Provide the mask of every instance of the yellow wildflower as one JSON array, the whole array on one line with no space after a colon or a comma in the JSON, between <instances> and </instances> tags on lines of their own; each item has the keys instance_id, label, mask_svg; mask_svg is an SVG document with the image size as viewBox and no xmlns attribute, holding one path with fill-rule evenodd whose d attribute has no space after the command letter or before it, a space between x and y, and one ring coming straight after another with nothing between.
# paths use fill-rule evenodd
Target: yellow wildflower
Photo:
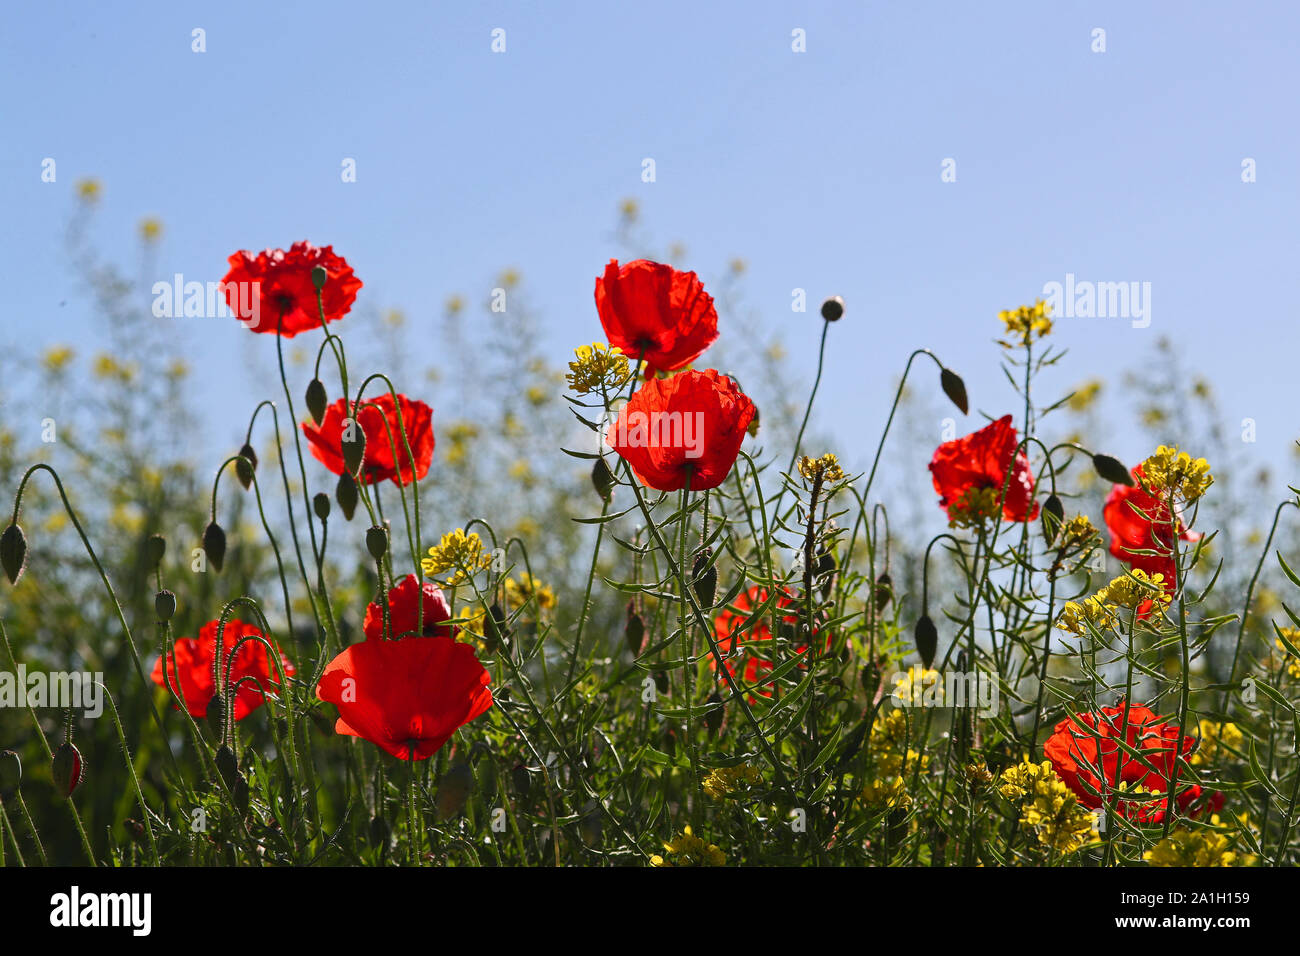
<instances>
[{"instance_id":1,"label":"yellow wildflower","mask_svg":"<svg viewBox=\"0 0 1300 956\"><path fill-rule=\"evenodd\" d=\"M1002 493L1001 488L987 487L983 488L971 487L964 492L961 497L954 502L949 510L949 527L966 528L979 526L986 519L998 514Z\"/></svg>"},{"instance_id":2,"label":"yellow wildflower","mask_svg":"<svg viewBox=\"0 0 1300 956\"><path fill-rule=\"evenodd\" d=\"M843 480L844 472L838 461L837 456L832 453L827 453L816 459L804 455L798 462L798 470L801 476L810 481L815 481L819 480L825 483L831 483Z\"/></svg>"},{"instance_id":3,"label":"yellow wildflower","mask_svg":"<svg viewBox=\"0 0 1300 956\"><path fill-rule=\"evenodd\" d=\"M102 190L100 182L96 179L92 178L85 178L80 180L76 184L76 188L78 199L87 204L93 204L99 201Z\"/></svg>"},{"instance_id":4,"label":"yellow wildflower","mask_svg":"<svg viewBox=\"0 0 1300 956\"><path fill-rule=\"evenodd\" d=\"M598 390L618 390L629 382L634 374L628 359L618 347L597 342L575 348L576 360L569 363L569 372L566 377L570 388L577 394L585 394Z\"/></svg>"},{"instance_id":5,"label":"yellow wildflower","mask_svg":"<svg viewBox=\"0 0 1300 956\"><path fill-rule=\"evenodd\" d=\"M59 373L75 356L74 350L67 346L55 346L46 350L43 357L43 363L48 372Z\"/></svg>"},{"instance_id":6,"label":"yellow wildflower","mask_svg":"<svg viewBox=\"0 0 1300 956\"><path fill-rule=\"evenodd\" d=\"M1208 489L1214 481L1206 458L1193 459L1187 452L1179 452L1178 448L1160 445L1154 453L1141 464L1143 489L1163 499L1171 495L1185 502L1192 502L1200 498Z\"/></svg>"},{"instance_id":7,"label":"yellow wildflower","mask_svg":"<svg viewBox=\"0 0 1300 956\"><path fill-rule=\"evenodd\" d=\"M1042 300L1038 300L1031 306L1021 306L1013 310L1004 310L999 313L999 319L1004 323L1006 335L1013 337L1018 336L1020 341L999 341L1004 347L1013 348L1020 346L1028 346L1033 340L1042 338L1052 332L1051 306Z\"/></svg>"},{"instance_id":8,"label":"yellow wildflower","mask_svg":"<svg viewBox=\"0 0 1300 956\"><path fill-rule=\"evenodd\" d=\"M1245 739L1240 729L1232 722L1221 723L1206 719L1199 719L1200 743L1196 751L1191 758L1191 764L1196 765L1209 763L1222 754L1230 756L1224 748L1240 751Z\"/></svg>"},{"instance_id":9,"label":"yellow wildflower","mask_svg":"<svg viewBox=\"0 0 1300 956\"><path fill-rule=\"evenodd\" d=\"M666 852L671 861L663 856L656 855L651 858L651 866L725 866L725 856L719 847L694 835L691 826L686 826L679 837L674 840L663 844Z\"/></svg>"},{"instance_id":10,"label":"yellow wildflower","mask_svg":"<svg viewBox=\"0 0 1300 956\"><path fill-rule=\"evenodd\" d=\"M477 532L468 534L459 528L443 535L439 544L428 549L428 556L420 561L425 575L432 576L455 571L447 583L453 585L460 583L477 571L489 567L492 560L491 555L483 550L483 544Z\"/></svg>"},{"instance_id":11,"label":"yellow wildflower","mask_svg":"<svg viewBox=\"0 0 1300 956\"><path fill-rule=\"evenodd\" d=\"M709 796L716 800L723 800L749 787L761 783L761 776L758 770L745 763L733 767L715 768L702 780L702 787Z\"/></svg>"},{"instance_id":12,"label":"yellow wildflower","mask_svg":"<svg viewBox=\"0 0 1300 956\"><path fill-rule=\"evenodd\" d=\"M1056 773L1050 761L1045 760L1038 764L1025 759L1019 765L1009 768L1002 774L999 792L1009 801L1020 804L1020 824L1035 834L1040 844L1051 848L1054 854L1067 854L1095 842L1094 814L1079 803L1077 797Z\"/></svg>"},{"instance_id":13,"label":"yellow wildflower","mask_svg":"<svg viewBox=\"0 0 1300 956\"><path fill-rule=\"evenodd\" d=\"M147 217L140 222L139 227L142 240L148 243L156 242L161 236L163 231L163 224L157 217Z\"/></svg>"},{"instance_id":14,"label":"yellow wildflower","mask_svg":"<svg viewBox=\"0 0 1300 956\"><path fill-rule=\"evenodd\" d=\"M1101 390L1103 383L1099 380L1093 379L1076 388L1067 401L1068 406L1072 411L1079 412L1085 411L1093 404Z\"/></svg>"},{"instance_id":15,"label":"yellow wildflower","mask_svg":"<svg viewBox=\"0 0 1300 956\"><path fill-rule=\"evenodd\" d=\"M1173 867L1230 867L1252 866L1257 862L1254 855L1238 852L1235 848L1238 833L1221 827L1221 818L1214 814L1210 819L1211 827L1192 829L1179 827L1144 853L1143 859L1152 866ZM1240 816L1241 823L1246 824L1246 814Z\"/></svg>"}]
</instances>

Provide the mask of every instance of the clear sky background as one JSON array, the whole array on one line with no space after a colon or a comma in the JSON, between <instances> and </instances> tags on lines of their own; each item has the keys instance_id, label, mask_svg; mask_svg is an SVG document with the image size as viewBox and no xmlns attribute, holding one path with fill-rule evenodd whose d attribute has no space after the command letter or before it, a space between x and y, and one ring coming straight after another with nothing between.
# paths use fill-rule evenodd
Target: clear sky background
<instances>
[{"instance_id":1,"label":"clear sky background","mask_svg":"<svg viewBox=\"0 0 1300 956\"><path fill-rule=\"evenodd\" d=\"M1017 408L996 364L997 310L1030 301L1069 272L1084 280L1151 282L1151 326L1137 330L1125 319L1061 319L1055 338L1074 353L1052 381L1061 391L1092 375L1109 376L1139 363L1164 333L1217 385L1228 424L1257 420L1259 456L1285 466L1300 426L1296 398L1300 111L1300 6L1287 3L575 3L319 3L26 3L7 6L0 34L0 259L5 268L0 344L37 356L49 344L71 342L88 351L105 338L85 299L76 297L62 240L80 176L104 182L93 240L117 260L132 263L137 221L148 213L165 221L156 278L221 279L229 253L310 239L344 254L364 281L363 303L406 310L422 364L437 364L441 305L450 293L484 290L503 265L519 268L545 321L546 347L557 363L600 334L592 299L593 279L616 249L610 236L620 200L635 197L656 241L684 240L688 255L675 264L716 280L734 255L748 261L746 296L773 324L790 323L785 340L803 382L812 380L821 298L841 293L849 311L834 331L818 418L844 447L873 448L906 353L926 344L966 376L974 405L993 414ZM232 322L170 320L192 364L210 435L225 445L243 428L255 394L237 372L250 335ZM1135 462L1151 450L1124 421L1136 411L1114 404L1119 456ZM808 290L810 313L790 313L794 287ZM740 318L722 315L723 335L745 334ZM57 160L57 182L41 182L43 158ZM1258 182L1242 183L1242 159L1255 159ZM356 159L357 183L340 181L345 157ZM506 53L491 52L492 29L506 30ZM206 30L206 53L191 52L193 28ZM656 160L657 181L641 182L643 158ZM957 182L940 181L944 159L956 160ZM793 29L806 30L806 53L791 51ZM1106 52L1093 53L1093 28L1106 29ZM452 369L439 387L462 387Z\"/></svg>"}]
</instances>

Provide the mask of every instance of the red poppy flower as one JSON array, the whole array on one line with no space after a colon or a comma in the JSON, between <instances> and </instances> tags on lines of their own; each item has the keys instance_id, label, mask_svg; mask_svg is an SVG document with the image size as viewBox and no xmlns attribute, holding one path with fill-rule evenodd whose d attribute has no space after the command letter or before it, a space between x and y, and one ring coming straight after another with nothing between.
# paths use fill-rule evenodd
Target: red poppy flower
<instances>
[{"instance_id":1,"label":"red poppy flower","mask_svg":"<svg viewBox=\"0 0 1300 956\"><path fill-rule=\"evenodd\" d=\"M1105 501L1103 512L1104 520L1112 536L1109 548L1111 554L1121 561L1150 574L1162 573L1170 591L1176 587L1176 570L1172 546L1175 525L1167 504L1140 487L1143 474L1140 464L1132 472L1139 484L1132 486L1115 485ZM1195 541L1201 536L1184 528L1180 520L1176 523L1180 540ZM1140 554L1136 551L1151 551L1155 554Z\"/></svg>"},{"instance_id":2,"label":"red poppy flower","mask_svg":"<svg viewBox=\"0 0 1300 956\"><path fill-rule=\"evenodd\" d=\"M454 627L441 623L452 618L450 606L441 589L431 581L421 586L416 576L412 574L406 576L398 585L387 592L390 620L390 635L395 639L416 631L419 626L419 599L423 600L423 632L419 636L433 636L454 637ZM384 634L384 618L382 604L372 601L367 608L363 628L367 640L381 640Z\"/></svg>"},{"instance_id":3,"label":"red poppy flower","mask_svg":"<svg viewBox=\"0 0 1300 956\"><path fill-rule=\"evenodd\" d=\"M627 401L606 434L606 442L628 462L643 483L662 492L684 488L689 477L691 491L711 489L722 483L732 469L748 427L755 414L755 406L731 379L711 369L703 371L687 370L665 379L650 379Z\"/></svg>"},{"instance_id":4,"label":"red poppy flower","mask_svg":"<svg viewBox=\"0 0 1300 956\"><path fill-rule=\"evenodd\" d=\"M398 422L398 407L414 459L414 480L423 479L430 467L435 446L431 406L398 394L399 405L395 405L390 392L363 400L357 418L366 437L361 475L366 483L374 484L387 479L402 485L412 482L412 470ZM350 416L350 400L342 398L328 406L320 427L311 422L304 422L301 427L309 441L312 454L334 474L342 474L345 468L342 447L344 423Z\"/></svg>"},{"instance_id":5,"label":"red poppy flower","mask_svg":"<svg viewBox=\"0 0 1300 956\"><path fill-rule=\"evenodd\" d=\"M774 669L774 662L761 656L756 645L771 640L773 636L769 626L770 610L752 624L745 630L744 626L755 608L762 607L768 601L768 591L757 584L739 593L722 611L716 615L713 622L715 638L727 672L735 679L741 672L745 684L764 697L771 697L770 682L760 687L762 676ZM781 623L796 629L800 621L796 599L786 591L776 597L777 610L793 612L781 616ZM709 654L710 669L717 673L717 660ZM801 655L807 651L807 645L798 645L794 654ZM832 637L827 635L827 648L831 645ZM804 668L802 661L798 667Z\"/></svg>"},{"instance_id":6,"label":"red poppy flower","mask_svg":"<svg viewBox=\"0 0 1300 956\"><path fill-rule=\"evenodd\" d=\"M189 713L195 717L203 717L216 692L214 669L218 621L214 620L202 626L198 638L181 638L175 641L173 654L168 658L165 677L163 658L156 661L151 680L160 686L170 686L179 693ZM251 640L240 644L240 639L247 636L263 636L258 628L237 619L229 619L223 631L223 649L228 659L237 644L229 680L234 683L245 677L256 678L260 685L250 680L238 684L235 693L234 720L241 720L264 703L261 687L274 694L280 679L265 646L260 642ZM295 667L280 653L280 664L286 675L294 675Z\"/></svg>"},{"instance_id":7,"label":"red poppy flower","mask_svg":"<svg viewBox=\"0 0 1300 956\"><path fill-rule=\"evenodd\" d=\"M257 254L242 250L228 257L230 268L223 280L223 293L229 306L253 332L278 333L286 338L323 325L321 318L322 306L325 321L333 321L343 317L350 309L362 284L345 259L333 253L331 246L316 247L305 241L294 243L289 250L269 249ZM317 265L325 268L327 276L319 304L311 273Z\"/></svg>"},{"instance_id":8,"label":"red poppy flower","mask_svg":"<svg viewBox=\"0 0 1300 956\"><path fill-rule=\"evenodd\" d=\"M1009 414L972 434L941 444L936 451L929 466L935 490L940 494L940 504L947 509L950 521L963 516L962 506L969 502L968 494L990 488L1000 497L1009 470L1011 475L1003 508L1003 520L1016 522L1034 520L1040 509L1034 498L1034 477L1027 455L1022 451L1016 452L1019 440Z\"/></svg>"},{"instance_id":9,"label":"red poppy flower","mask_svg":"<svg viewBox=\"0 0 1300 956\"><path fill-rule=\"evenodd\" d=\"M1130 705L1127 726L1122 729L1125 705L1121 704L1061 721L1044 745L1044 755L1051 761L1056 772L1086 807L1097 809L1110 802L1113 792L1136 798L1136 790L1159 795L1167 792L1177 754L1185 758L1196 744L1194 738L1185 735L1179 743L1178 725L1164 721L1145 706ZM1162 823L1171 800L1134 799L1117 803L1120 815L1147 823ZM1211 794L1198 806L1205 792L1196 784L1179 791L1176 802L1179 811L1196 816L1207 806L1215 813L1223 804L1222 794ZM1119 740L1122 736L1127 746L1142 755L1142 761L1121 750ZM1180 773L1180 780L1188 779L1185 773Z\"/></svg>"},{"instance_id":10,"label":"red poppy flower","mask_svg":"<svg viewBox=\"0 0 1300 956\"><path fill-rule=\"evenodd\" d=\"M425 760L437 752L458 728L486 712L493 704L488 674L469 645L444 637L418 637L397 641L370 640L349 646L328 664L317 687L318 698L339 707L336 733L363 737L400 759Z\"/></svg>"},{"instance_id":11,"label":"red poppy flower","mask_svg":"<svg viewBox=\"0 0 1300 956\"><path fill-rule=\"evenodd\" d=\"M652 370L674 371L691 363L718 338L717 316L713 301L694 272L681 272L670 266L645 260L636 260L620 266L613 258L607 265L604 275L596 279L595 298L601 322L609 342L634 361L640 356Z\"/></svg>"}]
</instances>

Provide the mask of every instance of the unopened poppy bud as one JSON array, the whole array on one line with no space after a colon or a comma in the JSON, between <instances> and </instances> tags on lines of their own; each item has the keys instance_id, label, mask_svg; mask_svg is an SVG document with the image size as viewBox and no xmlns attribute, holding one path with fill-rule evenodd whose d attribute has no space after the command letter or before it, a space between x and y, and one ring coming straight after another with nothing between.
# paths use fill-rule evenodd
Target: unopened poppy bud
<instances>
[{"instance_id":1,"label":"unopened poppy bud","mask_svg":"<svg viewBox=\"0 0 1300 956\"><path fill-rule=\"evenodd\" d=\"M336 499L346 520L350 521L358 503L358 487L354 477L345 471L339 478L336 488Z\"/></svg>"},{"instance_id":2,"label":"unopened poppy bud","mask_svg":"<svg viewBox=\"0 0 1300 956\"><path fill-rule=\"evenodd\" d=\"M1041 521L1042 533L1047 544L1051 546L1059 531L1063 516L1063 504L1055 494L1050 494L1042 506Z\"/></svg>"},{"instance_id":3,"label":"unopened poppy bud","mask_svg":"<svg viewBox=\"0 0 1300 956\"><path fill-rule=\"evenodd\" d=\"M824 301L821 307L821 314L824 320L831 322L837 321L843 316L845 307L843 298L839 296L832 296Z\"/></svg>"},{"instance_id":4,"label":"unopened poppy bud","mask_svg":"<svg viewBox=\"0 0 1300 956\"><path fill-rule=\"evenodd\" d=\"M0 751L0 800L5 800L18 790L22 774L21 762L17 753L10 750Z\"/></svg>"},{"instance_id":5,"label":"unopened poppy bud","mask_svg":"<svg viewBox=\"0 0 1300 956\"><path fill-rule=\"evenodd\" d=\"M473 775L468 763L458 763L447 771L440 780L434 802L437 818L440 822L444 822L458 815L464 808L473 785Z\"/></svg>"},{"instance_id":6,"label":"unopened poppy bud","mask_svg":"<svg viewBox=\"0 0 1300 956\"><path fill-rule=\"evenodd\" d=\"M1094 468L1098 475L1111 483L1130 487L1135 484L1129 469L1114 457L1095 453L1092 458Z\"/></svg>"},{"instance_id":7,"label":"unopened poppy bud","mask_svg":"<svg viewBox=\"0 0 1300 956\"><path fill-rule=\"evenodd\" d=\"M19 526L15 523L9 525L0 536L0 562L11 584L16 584L24 570L27 553L27 546L24 534Z\"/></svg>"},{"instance_id":8,"label":"unopened poppy bud","mask_svg":"<svg viewBox=\"0 0 1300 956\"><path fill-rule=\"evenodd\" d=\"M226 551L226 538L224 530L213 520L206 528L203 535L203 550L216 571L221 571Z\"/></svg>"},{"instance_id":9,"label":"unopened poppy bud","mask_svg":"<svg viewBox=\"0 0 1300 956\"><path fill-rule=\"evenodd\" d=\"M250 803L251 791L242 774L237 777L233 790L233 796L236 806L242 811L247 811Z\"/></svg>"},{"instance_id":10,"label":"unopened poppy bud","mask_svg":"<svg viewBox=\"0 0 1300 956\"><path fill-rule=\"evenodd\" d=\"M217 751L215 757L215 763L223 781L229 789L234 790L237 781L241 779L236 755L231 747L223 744Z\"/></svg>"},{"instance_id":11,"label":"unopened poppy bud","mask_svg":"<svg viewBox=\"0 0 1300 956\"><path fill-rule=\"evenodd\" d=\"M366 442L365 432L355 420L349 419L344 425L340 439L340 446L346 472L355 475L359 472L364 458Z\"/></svg>"},{"instance_id":12,"label":"unopened poppy bud","mask_svg":"<svg viewBox=\"0 0 1300 956\"><path fill-rule=\"evenodd\" d=\"M941 388L947 396L964 414L968 414L968 399L964 381L957 374L946 368L941 368Z\"/></svg>"},{"instance_id":13,"label":"unopened poppy bud","mask_svg":"<svg viewBox=\"0 0 1300 956\"><path fill-rule=\"evenodd\" d=\"M380 526L373 526L366 532L366 546L371 556L377 561L381 560L388 551L388 533L386 529Z\"/></svg>"},{"instance_id":14,"label":"unopened poppy bud","mask_svg":"<svg viewBox=\"0 0 1300 956\"><path fill-rule=\"evenodd\" d=\"M715 600L718 577L716 564L711 564L709 560L713 551L709 548L703 548L695 556L693 567L693 589L698 600L703 608L707 609L712 608Z\"/></svg>"},{"instance_id":15,"label":"unopened poppy bud","mask_svg":"<svg viewBox=\"0 0 1300 956\"><path fill-rule=\"evenodd\" d=\"M883 611L892 598L893 594L892 579L888 572L883 572L877 579L874 592L876 608L877 612Z\"/></svg>"},{"instance_id":16,"label":"unopened poppy bud","mask_svg":"<svg viewBox=\"0 0 1300 956\"><path fill-rule=\"evenodd\" d=\"M705 716L705 723L709 733L715 737L719 735L725 715L722 696L715 690L708 699L707 703L710 709Z\"/></svg>"},{"instance_id":17,"label":"unopened poppy bud","mask_svg":"<svg viewBox=\"0 0 1300 956\"><path fill-rule=\"evenodd\" d=\"M669 682L667 673L661 670L655 672L653 676L658 694L667 694L669 689Z\"/></svg>"},{"instance_id":18,"label":"unopened poppy bud","mask_svg":"<svg viewBox=\"0 0 1300 956\"><path fill-rule=\"evenodd\" d=\"M206 708L205 719L212 733L219 737L223 734L225 725L225 707L223 694L213 694Z\"/></svg>"},{"instance_id":19,"label":"unopened poppy bud","mask_svg":"<svg viewBox=\"0 0 1300 956\"><path fill-rule=\"evenodd\" d=\"M156 569L160 566L166 551L166 540L161 534L153 534L146 540L146 556L148 560L150 570Z\"/></svg>"},{"instance_id":20,"label":"unopened poppy bud","mask_svg":"<svg viewBox=\"0 0 1300 956\"><path fill-rule=\"evenodd\" d=\"M129 818L124 821L124 825L128 835L132 842L140 845L144 845L145 839L145 827L141 822L133 818Z\"/></svg>"},{"instance_id":21,"label":"unopened poppy bud","mask_svg":"<svg viewBox=\"0 0 1300 956\"><path fill-rule=\"evenodd\" d=\"M625 638L630 651L635 656L639 655L644 644L645 628L644 620L636 610L634 604L629 602L627 620L625 631Z\"/></svg>"},{"instance_id":22,"label":"unopened poppy bud","mask_svg":"<svg viewBox=\"0 0 1300 956\"><path fill-rule=\"evenodd\" d=\"M917 621L914 634L915 645L924 667L929 670L933 662L937 649L938 634L932 619L925 613Z\"/></svg>"},{"instance_id":23,"label":"unopened poppy bud","mask_svg":"<svg viewBox=\"0 0 1300 956\"><path fill-rule=\"evenodd\" d=\"M52 780L57 791L65 798L69 797L84 779L85 768L80 751L69 741L65 741L54 754L52 765Z\"/></svg>"},{"instance_id":24,"label":"unopened poppy bud","mask_svg":"<svg viewBox=\"0 0 1300 956\"><path fill-rule=\"evenodd\" d=\"M177 603L175 594L169 590L160 590L155 597L155 608L158 620L162 622L169 621L175 614Z\"/></svg>"},{"instance_id":25,"label":"unopened poppy bud","mask_svg":"<svg viewBox=\"0 0 1300 956\"><path fill-rule=\"evenodd\" d=\"M240 457L236 459L236 474L237 478L246 491L251 487L254 477L254 472L258 464L258 460L255 452L250 445L246 443L241 448L239 452Z\"/></svg>"},{"instance_id":26,"label":"unopened poppy bud","mask_svg":"<svg viewBox=\"0 0 1300 956\"><path fill-rule=\"evenodd\" d=\"M592 484L600 498L605 501L610 501L616 482L615 477L602 456L595 460L591 477Z\"/></svg>"},{"instance_id":27,"label":"unopened poppy bud","mask_svg":"<svg viewBox=\"0 0 1300 956\"><path fill-rule=\"evenodd\" d=\"M753 416L747 428L747 433L752 437L757 437L760 426L760 412L758 406L755 405Z\"/></svg>"},{"instance_id":28,"label":"unopened poppy bud","mask_svg":"<svg viewBox=\"0 0 1300 956\"><path fill-rule=\"evenodd\" d=\"M311 280L314 286L318 290L323 290L328 280L328 271L323 265L315 265L311 271Z\"/></svg>"},{"instance_id":29,"label":"unopened poppy bud","mask_svg":"<svg viewBox=\"0 0 1300 956\"><path fill-rule=\"evenodd\" d=\"M313 498L313 509L318 518L323 522L327 520L331 509L329 496L323 493L316 493Z\"/></svg>"},{"instance_id":30,"label":"unopened poppy bud","mask_svg":"<svg viewBox=\"0 0 1300 956\"><path fill-rule=\"evenodd\" d=\"M318 379L313 379L309 384L306 391L306 403L308 410L318 427L323 421L328 402L327 395L324 384Z\"/></svg>"}]
</instances>

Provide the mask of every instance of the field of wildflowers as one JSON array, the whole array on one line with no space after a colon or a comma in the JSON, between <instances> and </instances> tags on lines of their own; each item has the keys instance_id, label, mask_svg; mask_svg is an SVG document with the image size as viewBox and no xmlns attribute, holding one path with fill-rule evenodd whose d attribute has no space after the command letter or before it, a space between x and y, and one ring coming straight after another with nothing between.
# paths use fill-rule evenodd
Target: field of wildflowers
<instances>
[{"instance_id":1,"label":"field of wildflowers","mask_svg":"<svg viewBox=\"0 0 1300 956\"><path fill-rule=\"evenodd\" d=\"M46 352L37 375L76 404L94 401L101 432L60 435L82 465L62 474L3 436L0 471L15 500L0 538L6 592L0 599L0 860L4 865L731 866L1235 867L1296 865L1300 715L1300 579L1293 567L1295 488L1263 531L1243 532L1207 435L1189 426L1178 445L1154 442L1143 461L1121 462L1089 435L1087 411L1100 381L1043 399L1034 383L1065 356L1053 346L1053 311L1042 301L990 315L990 356L1008 372L999 418L976 413L954 359L923 347L899 360L898 392L865 473L851 473L809 433L819 380L791 385L758 369L754 394L709 360L729 335L726 310L695 273L647 258L596 263L590 339L559 364L496 344L505 371L487 412L444 422L432 409L442 386L364 353L392 320L363 313L364 282L332 244L233 252L222 285L231 335L249 335L275 371L267 395L240 396L250 420L243 447L203 451L198 471L169 448L186 426L185 369L148 347L121 275L80 243L73 223L73 250L98 303L132 343L98 358L83 383L72 348ZM892 521L876 486L888 470L947 518L950 530L928 541L908 540L906 517ZM1149 374L1144 418L1166 433L1186 391L1209 402L1209 385L1174 368L1167 386ZM918 444L907 415L919 392L968 423L936 446ZM833 296L814 318L824 351L850 312ZM1043 422L1059 412L1080 427L1059 438ZM138 429L141 405L169 410Z\"/></svg>"}]
</instances>

